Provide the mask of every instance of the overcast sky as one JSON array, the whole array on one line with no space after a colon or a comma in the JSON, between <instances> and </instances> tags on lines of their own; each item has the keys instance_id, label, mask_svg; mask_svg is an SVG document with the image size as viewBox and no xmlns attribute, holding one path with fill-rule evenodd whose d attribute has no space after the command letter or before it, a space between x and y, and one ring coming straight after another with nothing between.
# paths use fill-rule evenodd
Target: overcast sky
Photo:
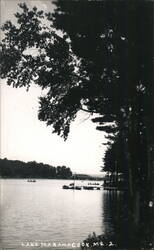
<instances>
[{"instance_id":1,"label":"overcast sky","mask_svg":"<svg viewBox=\"0 0 154 250\"><path fill-rule=\"evenodd\" d=\"M52 133L52 127L47 127L45 123L39 121L37 117L38 105L38 98L41 94L41 89L33 85L28 92L23 88L21 89L14 89L6 85L4 80L1 80L1 141L0 154L1 158L16 159L26 161L34 161L50 164L55 166L60 165L65 165L71 168L72 171L77 173L96 174L100 173L102 162L102 158L106 147L101 144L104 142L104 134L95 129L95 125L91 121L91 116L88 120L89 114L84 112L79 112L76 120L71 124L71 131L68 138L65 142L62 138ZM13 15L18 9L17 4L25 1L9 0L1 0L1 23L9 19L13 22L15 21ZM26 0L25 2L30 6L35 6L46 11L53 11L54 6L52 5L51 1L43 0Z\"/></svg>"}]
</instances>

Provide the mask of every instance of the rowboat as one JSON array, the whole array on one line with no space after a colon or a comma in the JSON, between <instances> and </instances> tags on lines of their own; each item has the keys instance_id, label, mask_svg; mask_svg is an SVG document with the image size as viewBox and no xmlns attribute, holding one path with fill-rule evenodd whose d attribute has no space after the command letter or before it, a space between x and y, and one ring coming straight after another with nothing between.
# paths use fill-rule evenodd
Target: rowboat
<instances>
[{"instance_id":1,"label":"rowboat","mask_svg":"<svg viewBox=\"0 0 154 250\"><path fill-rule=\"evenodd\" d=\"M68 184L70 185L63 185L63 187L61 188L66 189L76 190L80 190L83 188L80 186L78 186L73 183Z\"/></svg>"},{"instance_id":2,"label":"rowboat","mask_svg":"<svg viewBox=\"0 0 154 250\"><path fill-rule=\"evenodd\" d=\"M36 180L34 179L28 179L27 182L36 182Z\"/></svg>"}]
</instances>

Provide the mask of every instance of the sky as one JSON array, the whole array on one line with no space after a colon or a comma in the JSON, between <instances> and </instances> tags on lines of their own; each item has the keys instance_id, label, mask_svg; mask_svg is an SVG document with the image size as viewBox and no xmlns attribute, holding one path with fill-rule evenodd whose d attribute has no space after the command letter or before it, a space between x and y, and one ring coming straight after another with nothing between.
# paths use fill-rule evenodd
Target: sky
<instances>
[{"instance_id":1,"label":"sky","mask_svg":"<svg viewBox=\"0 0 154 250\"><path fill-rule=\"evenodd\" d=\"M96 174L100 174L101 167L103 163L102 159L105 151L105 146L101 144L105 142L104 133L96 130L96 124L92 123L88 113L81 111L79 112L75 121L71 125L71 130L67 140L65 141L57 135L52 133L52 126L47 127L45 123L38 120L37 114L39 105L38 104L38 97L42 95L42 90L33 84L28 92L23 88L15 89L7 85L5 80L1 80L0 91L0 131L1 135L0 156L2 158L7 158L12 160L31 161L43 162L54 166L63 165L69 167L75 173ZM13 15L18 9L17 3L25 1L19 0L1 0L1 24L9 19L15 23L15 19ZM37 6L38 8L48 12L49 11L53 11L54 6L51 1L43 0L25 0L29 7Z\"/></svg>"}]
</instances>

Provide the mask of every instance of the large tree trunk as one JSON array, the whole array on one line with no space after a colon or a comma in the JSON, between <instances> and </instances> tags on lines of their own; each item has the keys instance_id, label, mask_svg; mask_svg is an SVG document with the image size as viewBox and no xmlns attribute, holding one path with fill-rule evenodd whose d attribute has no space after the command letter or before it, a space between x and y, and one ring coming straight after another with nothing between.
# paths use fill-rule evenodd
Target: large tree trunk
<instances>
[{"instance_id":1,"label":"large tree trunk","mask_svg":"<svg viewBox=\"0 0 154 250\"><path fill-rule=\"evenodd\" d=\"M139 41L137 29L133 23L138 22L136 19L137 14L131 16L129 39L130 45L128 61L129 69L129 75L128 79L129 89L128 97L130 101L131 113L129 119L128 155L129 186L128 195L129 198L128 203L128 208L130 211L130 219L133 219L132 227L137 236L143 238L151 243L154 232L154 31L154 3L150 2L147 2L146 11L144 17L145 19L143 23L142 31L138 32L142 35L140 38L142 44L142 37L144 44L144 51L141 57L145 64L144 78L140 80L145 85L146 97L144 111L145 109L145 125L147 133L146 138L146 144L144 145L140 143L140 139L138 125L139 122L136 114L140 112L138 109L138 104L135 100L136 92L136 83L140 76L138 74L137 70L138 58L140 58L140 53L143 52L132 46L132 42L135 35L135 41ZM143 163L142 168L138 163L142 158L141 152L143 147L147 148L144 153L145 165ZM145 78L148 84L145 84ZM142 12L144 9L142 5Z\"/></svg>"}]
</instances>

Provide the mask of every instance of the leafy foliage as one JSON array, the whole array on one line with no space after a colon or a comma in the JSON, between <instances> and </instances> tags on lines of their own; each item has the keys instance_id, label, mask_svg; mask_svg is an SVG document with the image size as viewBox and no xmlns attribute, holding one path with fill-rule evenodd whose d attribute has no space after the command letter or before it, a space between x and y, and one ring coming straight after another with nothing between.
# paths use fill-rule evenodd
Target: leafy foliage
<instances>
[{"instance_id":1,"label":"leafy foliage","mask_svg":"<svg viewBox=\"0 0 154 250\"><path fill-rule=\"evenodd\" d=\"M45 97L40 97L40 102L39 119L47 122L47 125L53 125L54 131L66 137L68 135L70 122L75 118L76 113L79 109L80 105L80 100L75 95L78 90L78 74L75 73L75 68L76 60L71 51L70 46L65 37L60 37L54 32L52 28L48 27L43 23L42 19L45 18L43 11L38 11L35 6L31 12L25 4L18 4L22 10L21 14L16 12L16 16L18 25L16 26L9 21L3 25L2 29L5 33L5 37L0 45L0 54L1 58L0 73L1 78L7 78L7 83L15 87L20 87L25 86L28 90L32 82L38 85L43 89L47 89L47 93ZM72 97L73 94L75 98Z\"/></svg>"}]
</instances>

